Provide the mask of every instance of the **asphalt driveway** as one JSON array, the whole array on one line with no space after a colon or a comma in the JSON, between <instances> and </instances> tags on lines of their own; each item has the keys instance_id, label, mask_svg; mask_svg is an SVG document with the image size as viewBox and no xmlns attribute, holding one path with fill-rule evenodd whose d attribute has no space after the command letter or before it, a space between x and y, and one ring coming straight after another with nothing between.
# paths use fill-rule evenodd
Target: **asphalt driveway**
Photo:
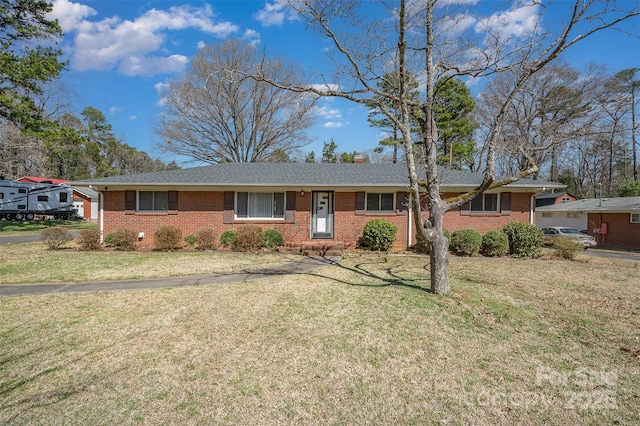
<instances>
[{"instance_id":1,"label":"asphalt driveway","mask_svg":"<svg viewBox=\"0 0 640 426\"><path fill-rule=\"evenodd\" d=\"M224 274L133 280L68 283L20 284L6 284L0 285L0 296L37 295L59 293L75 293L105 291L149 289L171 287L184 287L250 281L278 276L302 274L306 272L335 264L339 258L303 256L294 261L268 268Z\"/></svg>"}]
</instances>

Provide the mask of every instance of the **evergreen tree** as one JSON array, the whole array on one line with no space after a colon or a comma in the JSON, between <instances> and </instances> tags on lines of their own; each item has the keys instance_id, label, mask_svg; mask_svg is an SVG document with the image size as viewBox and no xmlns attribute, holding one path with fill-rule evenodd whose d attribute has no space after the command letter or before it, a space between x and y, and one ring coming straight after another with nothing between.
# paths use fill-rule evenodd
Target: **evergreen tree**
<instances>
[{"instance_id":1,"label":"evergreen tree","mask_svg":"<svg viewBox=\"0 0 640 426\"><path fill-rule=\"evenodd\" d=\"M332 140L328 143L324 142L323 146L321 163L337 163L338 159L337 152L337 144Z\"/></svg>"},{"instance_id":2,"label":"evergreen tree","mask_svg":"<svg viewBox=\"0 0 640 426\"><path fill-rule=\"evenodd\" d=\"M390 136L380 141L378 147L374 148L375 152L379 153L383 152L386 148L392 148L392 162L396 163L398 159L398 149L402 144L402 140L399 135L397 127L391 119L386 115L382 114L380 108L375 104L370 104L368 121L372 127L378 127L391 134ZM377 84L377 87L384 92L392 95L399 92L399 79L397 71L385 74L382 81ZM417 89L418 85L415 76L411 75L409 85L409 99L417 102L419 94ZM374 96L378 101L384 103L397 117L401 116L398 110L398 103L389 101L386 97L380 96ZM416 120L412 124L416 131L420 131Z\"/></svg>"},{"instance_id":3,"label":"evergreen tree","mask_svg":"<svg viewBox=\"0 0 640 426\"><path fill-rule=\"evenodd\" d=\"M434 109L435 120L439 130L439 150L438 163L455 169L472 168L473 164L473 151L475 145L471 137L474 130L478 127L471 114L476 106L467 86L459 79L443 77L435 85Z\"/></svg>"},{"instance_id":4,"label":"evergreen tree","mask_svg":"<svg viewBox=\"0 0 640 426\"><path fill-rule=\"evenodd\" d=\"M42 123L42 112L32 97L42 92L42 84L57 78L67 63L59 62L60 50L39 45L39 41L53 41L63 34L57 22L48 20L45 15L52 10L52 4L43 0L2 0L0 7L0 116L22 129L38 129Z\"/></svg>"}]
</instances>

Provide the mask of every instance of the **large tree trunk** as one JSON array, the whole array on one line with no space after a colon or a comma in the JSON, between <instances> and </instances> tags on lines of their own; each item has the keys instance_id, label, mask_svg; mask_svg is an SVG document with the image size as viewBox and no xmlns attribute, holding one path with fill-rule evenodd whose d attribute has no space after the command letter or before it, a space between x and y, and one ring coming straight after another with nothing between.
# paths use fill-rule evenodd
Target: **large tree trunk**
<instances>
[{"instance_id":1,"label":"large tree trunk","mask_svg":"<svg viewBox=\"0 0 640 426\"><path fill-rule=\"evenodd\" d=\"M430 208L430 220L431 228L426 230L429 234L430 244L430 273L431 291L437 294L449 294L451 291L448 272L448 239L444 236L443 227L444 215L446 211L441 204L441 200L437 200Z\"/></svg>"}]
</instances>

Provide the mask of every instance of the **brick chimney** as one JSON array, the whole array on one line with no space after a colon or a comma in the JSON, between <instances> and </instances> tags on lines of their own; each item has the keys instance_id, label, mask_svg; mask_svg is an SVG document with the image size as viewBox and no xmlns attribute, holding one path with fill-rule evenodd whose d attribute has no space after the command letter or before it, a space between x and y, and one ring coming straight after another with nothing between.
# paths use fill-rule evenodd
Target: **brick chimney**
<instances>
[{"instance_id":1,"label":"brick chimney","mask_svg":"<svg viewBox=\"0 0 640 426\"><path fill-rule=\"evenodd\" d=\"M356 154L353 158L353 163L364 163L364 159L363 155L359 154Z\"/></svg>"}]
</instances>

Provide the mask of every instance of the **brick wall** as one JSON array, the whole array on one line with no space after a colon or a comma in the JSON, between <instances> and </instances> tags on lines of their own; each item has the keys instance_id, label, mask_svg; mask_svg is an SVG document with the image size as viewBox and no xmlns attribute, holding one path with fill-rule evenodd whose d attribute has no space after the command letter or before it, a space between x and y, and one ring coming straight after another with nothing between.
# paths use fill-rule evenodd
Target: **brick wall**
<instances>
[{"instance_id":1,"label":"brick wall","mask_svg":"<svg viewBox=\"0 0 640 426\"><path fill-rule=\"evenodd\" d=\"M630 213L590 213L588 216L588 232L596 238L599 246L604 247L640 250L640 224L630 223ZM607 223L607 235L594 235L593 228L602 228L602 223Z\"/></svg>"},{"instance_id":2,"label":"brick wall","mask_svg":"<svg viewBox=\"0 0 640 426\"><path fill-rule=\"evenodd\" d=\"M296 202L295 223L285 223L281 220L236 220L232 223L224 224L224 192L194 191L181 191L178 195L178 210L176 214L165 212L145 212L125 213L125 191L104 191L104 235L117 230L127 228L144 233L145 237L139 243L143 245L152 245L154 231L165 224L181 228L184 236L195 233L204 228L212 228L218 236L227 229L235 229L246 224L256 224L265 229L279 229L287 243L303 242L310 240L311 222L312 194L296 192ZM376 218L385 218L399 227L395 247L400 249L407 246L408 222L408 210L400 212L355 214L356 192L336 192L334 199L334 239L344 243L349 248L355 247L361 238L364 227L369 220ZM529 221L530 194L512 193L510 214L498 213L463 215L459 210L448 212L445 217L445 228L451 232L463 228L472 228L484 233L497 228L511 221ZM415 228L412 239L415 244Z\"/></svg>"},{"instance_id":3,"label":"brick wall","mask_svg":"<svg viewBox=\"0 0 640 426\"><path fill-rule=\"evenodd\" d=\"M496 229L514 221L525 222L530 222L530 215L531 193L511 193L511 204L510 211L504 211L493 213L476 213L472 212L468 215L462 214L460 210L450 211L445 214L444 228L451 232L460 229L468 228L473 229L483 234ZM444 194L444 197L458 195L456 194Z\"/></svg>"}]
</instances>

